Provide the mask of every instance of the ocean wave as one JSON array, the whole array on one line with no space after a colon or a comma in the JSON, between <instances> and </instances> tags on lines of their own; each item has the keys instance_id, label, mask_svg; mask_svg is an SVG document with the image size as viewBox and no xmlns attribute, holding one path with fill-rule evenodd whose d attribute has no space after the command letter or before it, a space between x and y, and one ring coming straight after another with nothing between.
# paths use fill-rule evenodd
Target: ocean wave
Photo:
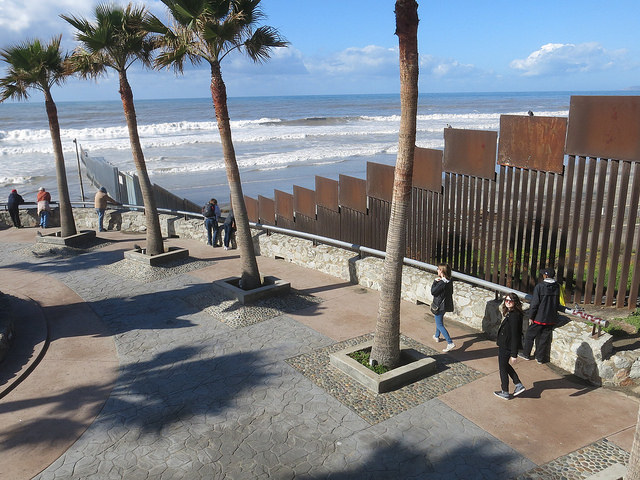
<instances>
[{"instance_id":1,"label":"ocean wave","mask_svg":"<svg viewBox=\"0 0 640 480\"><path fill-rule=\"evenodd\" d=\"M290 120L263 118L255 120L231 121L234 143L252 143L307 140L354 137L397 135L400 117L396 115L379 116L310 117ZM143 148L169 147L202 144L221 144L216 122L194 122L183 121L142 125L138 126ZM126 126L61 129L61 136L65 153L75 153L74 138L84 147L91 150L101 150L105 149L130 150L130 143ZM449 125L456 128L487 130L498 130L500 113L475 113L453 114L435 113L417 116L417 134L442 135L442 129ZM49 129L16 129L0 131L0 155L33 154L53 154ZM536 112L537 116L567 116L567 111ZM513 112L512 114L523 115L527 112Z\"/></svg>"},{"instance_id":2,"label":"ocean wave","mask_svg":"<svg viewBox=\"0 0 640 480\"><path fill-rule=\"evenodd\" d=\"M30 176L0 176L0 187L8 187L16 185L22 185L33 181L34 177Z\"/></svg>"}]
</instances>

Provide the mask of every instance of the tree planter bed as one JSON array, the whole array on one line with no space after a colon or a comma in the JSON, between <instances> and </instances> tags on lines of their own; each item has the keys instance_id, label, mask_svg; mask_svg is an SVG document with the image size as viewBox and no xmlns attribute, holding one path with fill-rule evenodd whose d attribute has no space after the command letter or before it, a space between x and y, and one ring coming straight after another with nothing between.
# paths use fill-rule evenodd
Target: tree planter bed
<instances>
[{"instance_id":1,"label":"tree planter bed","mask_svg":"<svg viewBox=\"0 0 640 480\"><path fill-rule=\"evenodd\" d=\"M426 377L436 371L436 360L401 343L401 359L405 364L383 374L377 374L348 355L354 352L367 349L372 347L373 341L368 341L331 354L330 355L330 363L357 382L376 393L388 392L409 384Z\"/></svg>"},{"instance_id":2,"label":"tree planter bed","mask_svg":"<svg viewBox=\"0 0 640 480\"><path fill-rule=\"evenodd\" d=\"M231 277L213 282L214 288L226 296L231 298L235 298L240 304L249 304L266 297L285 294L290 292L290 283L284 281L272 276L261 276L261 282L262 286L251 290L245 290L239 287L239 277Z\"/></svg>"},{"instance_id":3,"label":"tree planter bed","mask_svg":"<svg viewBox=\"0 0 640 480\"><path fill-rule=\"evenodd\" d=\"M36 243L42 243L67 246L70 247L79 247L91 240L95 239L97 233L93 230L84 230L74 235L63 237L61 236L61 232L59 231L36 237Z\"/></svg>"}]
</instances>

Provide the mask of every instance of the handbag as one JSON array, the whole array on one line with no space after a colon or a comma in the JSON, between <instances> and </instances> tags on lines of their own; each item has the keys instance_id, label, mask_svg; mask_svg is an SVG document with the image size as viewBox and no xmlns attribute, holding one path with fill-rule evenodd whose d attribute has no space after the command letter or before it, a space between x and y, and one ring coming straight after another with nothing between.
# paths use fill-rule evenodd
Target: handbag
<instances>
[{"instance_id":1,"label":"handbag","mask_svg":"<svg viewBox=\"0 0 640 480\"><path fill-rule=\"evenodd\" d=\"M437 314L440 309L441 306L444 301L444 298L442 298L440 302L437 304L434 302L431 303L430 309L433 314Z\"/></svg>"}]
</instances>

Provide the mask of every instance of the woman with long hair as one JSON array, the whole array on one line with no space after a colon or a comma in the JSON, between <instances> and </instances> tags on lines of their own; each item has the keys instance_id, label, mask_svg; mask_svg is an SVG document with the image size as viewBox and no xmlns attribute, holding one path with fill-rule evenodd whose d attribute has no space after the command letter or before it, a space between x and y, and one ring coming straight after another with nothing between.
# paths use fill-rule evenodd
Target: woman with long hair
<instances>
[{"instance_id":1,"label":"woman with long hair","mask_svg":"<svg viewBox=\"0 0 640 480\"><path fill-rule=\"evenodd\" d=\"M503 302L500 307L503 319L499 328L497 337L499 370L502 389L493 393L500 398L507 400L511 398L509 391L509 377L515 385L513 396L519 395L525 391L525 388L521 382L513 366L517 362L518 354L518 350L521 346L523 311L521 302L517 294L512 292L505 296Z\"/></svg>"},{"instance_id":2,"label":"woman with long hair","mask_svg":"<svg viewBox=\"0 0 640 480\"><path fill-rule=\"evenodd\" d=\"M447 352L456 347L444 325L444 313L454 311L453 296L453 283L451 275L451 270L448 264L438 264L437 275L431 287L431 293L433 297L432 310L434 314L436 326L436 330L433 337L436 342L440 342L440 335L442 335L447 343L447 345L442 351Z\"/></svg>"}]
</instances>

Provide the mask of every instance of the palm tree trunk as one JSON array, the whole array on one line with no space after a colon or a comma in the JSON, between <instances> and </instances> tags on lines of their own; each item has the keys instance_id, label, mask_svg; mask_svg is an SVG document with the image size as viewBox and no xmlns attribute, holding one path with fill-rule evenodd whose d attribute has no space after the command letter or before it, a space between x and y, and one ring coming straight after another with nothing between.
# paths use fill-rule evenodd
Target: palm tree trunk
<instances>
[{"instance_id":1,"label":"palm tree trunk","mask_svg":"<svg viewBox=\"0 0 640 480\"><path fill-rule=\"evenodd\" d=\"M640 480L640 408L639 408L637 420L632 447L627 469L627 473L624 480Z\"/></svg>"},{"instance_id":2,"label":"palm tree trunk","mask_svg":"<svg viewBox=\"0 0 640 480\"><path fill-rule=\"evenodd\" d=\"M371 361L391 368L397 367L400 360L400 300L402 271L406 240L406 227L410 210L414 153L415 149L418 90L417 7L415 0L396 0L396 33L399 38L399 54L401 89L401 115L398 154L395 170L392 202L382 283L376 327L371 355Z\"/></svg>"},{"instance_id":3,"label":"palm tree trunk","mask_svg":"<svg viewBox=\"0 0 640 480\"><path fill-rule=\"evenodd\" d=\"M126 75L126 71L119 71L120 89L120 93L128 129L133 158L139 179L145 210L146 226L147 230L146 235L147 242L146 247L146 255L156 255L164 252L163 241L161 230L153 189L147 172L146 165L139 137L134 103L133 94Z\"/></svg>"},{"instance_id":4,"label":"palm tree trunk","mask_svg":"<svg viewBox=\"0 0 640 480\"><path fill-rule=\"evenodd\" d=\"M243 194L240 176L233 145L227 103L226 87L223 80L219 64L211 63L211 90L222 147L228 182L230 190L232 207L236 221L238 245L240 251L242 272L241 277L241 287L247 290L259 287L261 283L253 242L249 225L249 220Z\"/></svg>"},{"instance_id":5,"label":"palm tree trunk","mask_svg":"<svg viewBox=\"0 0 640 480\"><path fill-rule=\"evenodd\" d=\"M49 90L45 90L45 105L48 118L54 153L58 191L59 195L59 204L61 231L61 237L74 236L77 232L73 215L68 188L64 158L61 140L59 123L56 105Z\"/></svg>"}]
</instances>

